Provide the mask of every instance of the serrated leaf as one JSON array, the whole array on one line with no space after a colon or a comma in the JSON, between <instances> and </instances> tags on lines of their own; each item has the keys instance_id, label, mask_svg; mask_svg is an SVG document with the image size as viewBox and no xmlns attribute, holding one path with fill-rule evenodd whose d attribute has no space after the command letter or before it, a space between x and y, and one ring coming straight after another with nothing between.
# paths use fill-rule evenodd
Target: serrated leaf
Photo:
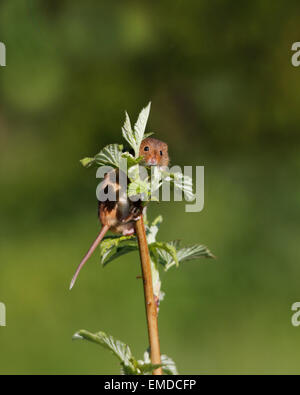
<instances>
[{"instance_id":1,"label":"serrated leaf","mask_svg":"<svg viewBox=\"0 0 300 395\"><path fill-rule=\"evenodd\" d=\"M214 258L214 256L206 246L198 244L188 247L184 247L180 249L179 246L180 242L176 240L169 243L173 245L176 248L178 261L181 263L186 261L195 260L201 258ZM166 271L177 263L172 259L170 259L170 255L167 254L163 251L158 251L159 257L159 263L163 265Z\"/></svg>"},{"instance_id":2,"label":"serrated leaf","mask_svg":"<svg viewBox=\"0 0 300 395\"><path fill-rule=\"evenodd\" d=\"M94 334L89 332L85 330L80 330L73 336L77 339L80 338L97 344L111 351L120 361L123 369L126 374L137 374L137 371L135 367L137 363L132 355L131 351L128 345L120 341L115 339L111 336L103 332L99 332Z\"/></svg>"},{"instance_id":3,"label":"serrated leaf","mask_svg":"<svg viewBox=\"0 0 300 395\"><path fill-rule=\"evenodd\" d=\"M146 126L150 111L151 103L149 103L140 113L137 121L134 126L134 130L132 130L130 119L126 111L125 114L125 120L124 124L122 128L122 134L124 138L129 144L133 149L135 153L135 158L139 158L139 151L141 143L144 138L144 134Z\"/></svg>"},{"instance_id":4,"label":"serrated leaf","mask_svg":"<svg viewBox=\"0 0 300 395\"><path fill-rule=\"evenodd\" d=\"M125 121L123 127L124 128L126 132L130 132L133 133L131 123L130 118L127 112L125 112Z\"/></svg>"},{"instance_id":5,"label":"serrated leaf","mask_svg":"<svg viewBox=\"0 0 300 395\"><path fill-rule=\"evenodd\" d=\"M161 249L157 251L158 253L158 263L160 263L165 268L169 266L173 266L175 263L173 257L168 253L164 250ZM178 258L178 251L180 243L180 241L178 240L172 240L174 241L169 241L168 244L173 246L176 249L177 253L177 260Z\"/></svg>"},{"instance_id":6,"label":"serrated leaf","mask_svg":"<svg viewBox=\"0 0 300 395\"><path fill-rule=\"evenodd\" d=\"M175 363L171 358L166 355L161 355L161 359L162 367L163 372L168 375L178 375L178 373L177 368Z\"/></svg>"},{"instance_id":7,"label":"serrated leaf","mask_svg":"<svg viewBox=\"0 0 300 395\"><path fill-rule=\"evenodd\" d=\"M73 337L73 339L78 340L86 340L95 343L112 352L119 360L121 364L121 374L126 375L144 375L152 373L152 371L160 367L165 368L169 371L170 367L172 361L164 356L162 356L165 365L161 364L151 364L149 356L144 355L146 360L142 361L141 360L137 361L135 357L133 356L129 346L121 341L114 338L114 337L103 332L99 332L94 334L88 331L84 330L79 330Z\"/></svg>"},{"instance_id":8,"label":"serrated leaf","mask_svg":"<svg viewBox=\"0 0 300 395\"><path fill-rule=\"evenodd\" d=\"M173 262L179 267L179 263L175 246L171 243L165 242L155 242L150 244L149 245L149 250L153 257L153 259L157 261L159 259L157 259L160 253L165 253L169 255L172 259L172 263Z\"/></svg>"},{"instance_id":9,"label":"serrated leaf","mask_svg":"<svg viewBox=\"0 0 300 395\"><path fill-rule=\"evenodd\" d=\"M168 375L178 375L178 373L175 362L169 357L166 355L161 355L161 364L163 372ZM150 362L150 357L149 350L147 350L144 354L144 361L143 361L145 364L149 364ZM141 361L138 361L139 364Z\"/></svg>"},{"instance_id":10,"label":"serrated leaf","mask_svg":"<svg viewBox=\"0 0 300 395\"><path fill-rule=\"evenodd\" d=\"M139 149L143 139L144 139L144 134L149 115L151 107L151 102L149 102L147 106L143 108L138 117L137 121L134 126L135 136L137 147L138 152L136 154L138 157L139 151Z\"/></svg>"},{"instance_id":11,"label":"serrated leaf","mask_svg":"<svg viewBox=\"0 0 300 395\"><path fill-rule=\"evenodd\" d=\"M180 261L184 261L196 259L202 257L211 258L215 258L215 257L206 246L198 244L189 247L185 247L179 250L177 253Z\"/></svg>"},{"instance_id":12,"label":"serrated leaf","mask_svg":"<svg viewBox=\"0 0 300 395\"><path fill-rule=\"evenodd\" d=\"M136 251L138 250L138 246L136 238L133 234L130 236L111 236L103 239L99 246L100 252L100 261L103 266L107 265L107 264L121 256L126 254L130 252Z\"/></svg>"},{"instance_id":13,"label":"serrated leaf","mask_svg":"<svg viewBox=\"0 0 300 395\"><path fill-rule=\"evenodd\" d=\"M132 196L143 195L143 200L147 200L149 196L149 184L146 180L138 179L128 184L128 196L130 197Z\"/></svg>"},{"instance_id":14,"label":"serrated leaf","mask_svg":"<svg viewBox=\"0 0 300 395\"><path fill-rule=\"evenodd\" d=\"M98 165L103 166L111 166L117 169L120 165L120 161L122 153L122 146L117 144L111 144L107 146L102 150L95 156L95 161Z\"/></svg>"},{"instance_id":15,"label":"serrated leaf","mask_svg":"<svg viewBox=\"0 0 300 395\"><path fill-rule=\"evenodd\" d=\"M129 116L127 112L125 112L125 120L124 124L122 128L122 134L124 138L129 144L133 149L136 154L136 142L134 132L132 129L130 120Z\"/></svg>"}]
</instances>

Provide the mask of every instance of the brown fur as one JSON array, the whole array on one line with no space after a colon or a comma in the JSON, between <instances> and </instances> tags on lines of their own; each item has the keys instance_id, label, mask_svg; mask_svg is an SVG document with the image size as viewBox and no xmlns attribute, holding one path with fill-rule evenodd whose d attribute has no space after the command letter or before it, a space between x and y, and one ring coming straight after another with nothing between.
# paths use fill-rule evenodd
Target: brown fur
<instances>
[{"instance_id":1,"label":"brown fur","mask_svg":"<svg viewBox=\"0 0 300 395\"><path fill-rule=\"evenodd\" d=\"M145 164L149 165L164 166L168 166L169 163L168 146L167 144L161 141L151 137L149 137L142 141L140 148L140 152L139 153L144 159ZM145 151L145 147L147 147L150 149L147 151Z\"/></svg>"},{"instance_id":2,"label":"brown fur","mask_svg":"<svg viewBox=\"0 0 300 395\"><path fill-rule=\"evenodd\" d=\"M142 215L143 208L142 201L132 202L127 198L126 191L122 190L122 187L119 182L119 169L106 174L103 184L104 191L106 195L111 187L116 193L116 201L108 201L98 202L98 216L102 225L101 231L78 267L74 276L71 282L70 289L74 286L75 282L80 271L97 247L105 235L108 230L110 230L115 233L133 234L135 230L135 222L138 217ZM159 140L149 137L144 140L141 145L139 154L144 158L144 164L151 166L168 166L169 163L168 148L167 144ZM149 148L145 151L145 147Z\"/></svg>"}]
</instances>

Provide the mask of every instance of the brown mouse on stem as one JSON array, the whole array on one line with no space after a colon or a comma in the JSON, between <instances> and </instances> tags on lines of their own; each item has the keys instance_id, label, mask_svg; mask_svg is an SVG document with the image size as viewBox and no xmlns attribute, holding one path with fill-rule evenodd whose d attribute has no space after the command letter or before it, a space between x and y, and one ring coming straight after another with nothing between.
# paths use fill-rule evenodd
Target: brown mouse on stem
<instances>
[{"instance_id":1,"label":"brown mouse on stem","mask_svg":"<svg viewBox=\"0 0 300 395\"><path fill-rule=\"evenodd\" d=\"M102 187L107 190L112 187L116 194L115 201L106 200L106 201L99 201L98 208L98 214L102 227L100 232L96 239L79 265L71 282L70 289L72 289L75 283L80 271L102 240L108 230L118 234L129 235L134 233L135 229L135 221L141 216L143 208L142 200L131 202L118 181L119 170L106 174ZM154 138L148 137L142 141L139 152L139 156L143 157L143 163L147 166L157 166L161 167L168 166L169 162L168 149L168 144Z\"/></svg>"}]
</instances>

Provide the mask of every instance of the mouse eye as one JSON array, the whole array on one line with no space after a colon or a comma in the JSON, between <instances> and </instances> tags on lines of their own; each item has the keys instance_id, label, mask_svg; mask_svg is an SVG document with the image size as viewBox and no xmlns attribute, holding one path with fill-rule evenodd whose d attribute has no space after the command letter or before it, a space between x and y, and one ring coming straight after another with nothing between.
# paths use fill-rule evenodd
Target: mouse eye
<instances>
[{"instance_id":1,"label":"mouse eye","mask_svg":"<svg viewBox=\"0 0 300 395\"><path fill-rule=\"evenodd\" d=\"M149 151L149 147L147 145L145 148L144 146L144 151Z\"/></svg>"},{"instance_id":2,"label":"mouse eye","mask_svg":"<svg viewBox=\"0 0 300 395\"><path fill-rule=\"evenodd\" d=\"M163 154L163 152L161 150L160 153L161 157Z\"/></svg>"}]
</instances>

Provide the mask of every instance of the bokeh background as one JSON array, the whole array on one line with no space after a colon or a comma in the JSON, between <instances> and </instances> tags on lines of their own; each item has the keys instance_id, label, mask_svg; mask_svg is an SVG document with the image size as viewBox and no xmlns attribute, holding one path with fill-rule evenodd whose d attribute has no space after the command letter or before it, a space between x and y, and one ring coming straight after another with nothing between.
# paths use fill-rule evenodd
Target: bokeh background
<instances>
[{"instance_id":1,"label":"bokeh background","mask_svg":"<svg viewBox=\"0 0 300 395\"><path fill-rule=\"evenodd\" d=\"M149 211L150 218L162 212L164 220L160 233L160 240L182 239L184 244L205 243L219 259L193 261L162 275L165 300L161 305L159 321L162 352L171 356L177 363L180 374L300 373L300 329L291 325L291 304L300 300L299 198L300 140L299 136L300 70L291 65L291 44L300 40L298 1L269 0L233 1L121 1L25 0L5 1L0 4L0 40L7 46L7 67L0 69L0 213L0 300L7 306L7 328L0 328L0 373L43 374L119 374L119 363L110 353L95 345L71 340L73 333L82 328L92 331L103 330L128 343L139 359L147 346L147 339L142 284L136 277L140 272L138 254L128 255L102 269L96 253L86 267L72 292L68 291L69 282L77 265L98 231L95 169L82 169L78 159L97 153L105 144L122 141L121 132L125 108L134 120L141 109L150 99L153 105L147 129L168 143L173 165L205 165L205 209L197 214L185 213L183 203L153 204Z\"/></svg>"}]
</instances>

